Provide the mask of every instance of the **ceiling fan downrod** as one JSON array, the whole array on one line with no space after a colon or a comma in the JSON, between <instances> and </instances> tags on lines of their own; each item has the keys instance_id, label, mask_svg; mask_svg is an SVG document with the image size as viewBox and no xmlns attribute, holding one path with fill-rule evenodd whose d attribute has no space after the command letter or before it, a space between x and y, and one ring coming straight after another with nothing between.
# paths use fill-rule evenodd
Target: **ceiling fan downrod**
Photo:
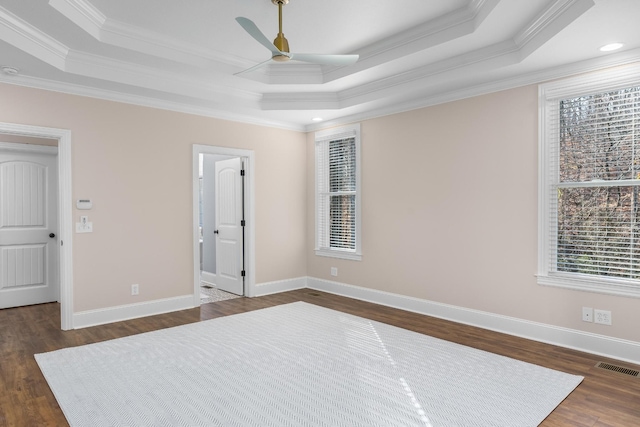
<instances>
[{"instance_id":1,"label":"ceiling fan downrod","mask_svg":"<svg viewBox=\"0 0 640 427\"><path fill-rule=\"evenodd\" d=\"M281 52L290 53L288 42L283 33L282 28L282 6L288 4L289 0L271 0L273 4L278 5L279 17L279 31L277 36L273 43L276 48ZM279 62L284 62L289 61L290 57L286 55L273 55L272 59Z\"/></svg>"}]
</instances>

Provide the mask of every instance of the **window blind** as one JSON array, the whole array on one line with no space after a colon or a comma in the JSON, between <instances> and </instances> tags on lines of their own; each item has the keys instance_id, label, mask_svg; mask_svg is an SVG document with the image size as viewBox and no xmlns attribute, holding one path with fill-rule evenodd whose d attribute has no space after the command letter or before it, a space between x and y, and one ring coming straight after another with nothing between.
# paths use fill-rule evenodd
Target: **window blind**
<instances>
[{"instance_id":1,"label":"window blind","mask_svg":"<svg viewBox=\"0 0 640 427\"><path fill-rule=\"evenodd\" d=\"M552 272L638 280L640 276L640 85L614 90L557 100L547 104L547 134L551 140L549 148L549 233L550 268Z\"/></svg>"},{"instance_id":2,"label":"window blind","mask_svg":"<svg viewBox=\"0 0 640 427\"><path fill-rule=\"evenodd\" d=\"M342 133L334 134L326 138L320 138L316 140L316 169L317 219L316 223L317 231L317 249L324 250L335 250L355 252L357 248L357 168L357 147L355 130Z\"/></svg>"},{"instance_id":3,"label":"window blind","mask_svg":"<svg viewBox=\"0 0 640 427\"><path fill-rule=\"evenodd\" d=\"M318 181L318 210L319 214L318 223L318 245L320 249L341 249L355 251L356 245L356 215L356 157L355 137L342 139L319 141L317 145L318 151L318 166L321 171Z\"/></svg>"}]
</instances>

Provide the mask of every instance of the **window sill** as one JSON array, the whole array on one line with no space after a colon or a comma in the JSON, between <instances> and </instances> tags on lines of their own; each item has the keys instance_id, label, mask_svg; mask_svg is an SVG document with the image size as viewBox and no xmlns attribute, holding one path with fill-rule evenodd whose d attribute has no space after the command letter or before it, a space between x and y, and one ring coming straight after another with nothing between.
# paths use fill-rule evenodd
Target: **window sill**
<instances>
[{"instance_id":1,"label":"window sill","mask_svg":"<svg viewBox=\"0 0 640 427\"><path fill-rule=\"evenodd\" d=\"M330 257L335 258L350 260L361 261L362 259L362 255L354 252L334 251L328 250L324 250L316 249L314 253L318 256Z\"/></svg>"},{"instance_id":2,"label":"window sill","mask_svg":"<svg viewBox=\"0 0 640 427\"><path fill-rule=\"evenodd\" d=\"M574 274L576 275L554 274L545 275L537 275L537 281L538 285L557 287L568 289L628 297L640 298L640 284L634 281L627 281L619 279L613 279L601 278L595 279L591 276Z\"/></svg>"}]
</instances>

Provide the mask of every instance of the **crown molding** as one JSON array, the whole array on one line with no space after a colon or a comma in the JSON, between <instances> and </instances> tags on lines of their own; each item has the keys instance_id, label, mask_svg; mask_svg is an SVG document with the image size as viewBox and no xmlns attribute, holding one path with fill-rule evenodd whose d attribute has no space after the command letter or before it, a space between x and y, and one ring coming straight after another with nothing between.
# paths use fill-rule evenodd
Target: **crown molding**
<instances>
[{"instance_id":1,"label":"crown molding","mask_svg":"<svg viewBox=\"0 0 640 427\"><path fill-rule=\"evenodd\" d=\"M0 6L0 39L61 70L65 70L65 61L69 51L68 47L49 36Z\"/></svg>"},{"instance_id":2,"label":"crown molding","mask_svg":"<svg viewBox=\"0 0 640 427\"><path fill-rule=\"evenodd\" d=\"M246 124L296 131L304 131L304 127L284 121L274 120L258 117L249 108L241 109L237 108L233 111L223 105L219 108L191 104L158 99L140 95L134 95L113 90L99 89L81 85L31 77L17 76L5 76L0 73L0 83L73 95L158 109L196 115Z\"/></svg>"},{"instance_id":3,"label":"crown molding","mask_svg":"<svg viewBox=\"0 0 640 427\"><path fill-rule=\"evenodd\" d=\"M215 81L201 77L186 77L180 74L72 50L33 27L0 6L0 38L60 70L113 83L136 86L156 93L148 96L124 94L116 90L104 90L19 76L0 76L0 81L15 84L212 117L228 120L294 130L308 129L282 120L260 119L260 110L344 110L343 118L312 125L309 129L391 114L491 92L562 77L562 69L569 75L615 65L617 58L633 58L625 62L638 60L637 51L612 54L589 61L492 82L474 80L475 70L500 69L520 62L568 23L593 6L593 0L556 0L548 3L546 8L513 38L487 47L429 64L421 68L391 75L346 89L331 92L323 91L260 93L235 89L231 75L220 76ZM256 70L267 82L284 85L321 83L335 68L306 64L269 64L262 70ZM430 37L427 27L436 32L460 31L462 15L476 26L499 0L476 0L468 4L464 12L455 11L437 26L434 22L411 29L396 37L411 40L410 34ZM98 33L114 26L96 9L82 9L83 5L90 5L87 0L50 0L50 4L63 4L77 9L75 13L84 17L85 25L92 24ZM136 38L135 27L117 30L123 38L128 30ZM448 83L453 78L458 79L455 87ZM179 101L156 99L161 98L183 99ZM140 41L152 42L141 35ZM348 116L347 111L360 111Z\"/></svg>"},{"instance_id":4,"label":"crown molding","mask_svg":"<svg viewBox=\"0 0 640 427\"><path fill-rule=\"evenodd\" d=\"M147 30L108 18L99 10L87 0L50 0L49 4L60 13L69 19L98 41L149 55L205 68L222 68L222 71L237 72L236 67L250 67L250 62L240 57L209 49L205 49L189 43L177 41L161 33Z\"/></svg>"},{"instance_id":5,"label":"crown molding","mask_svg":"<svg viewBox=\"0 0 640 427\"><path fill-rule=\"evenodd\" d=\"M260 71L243 77L269 85L286 85L307 84L318 85L336 80L474 32L495 7L500 0L474 0L463 7L362 49L360 62L348 67L331 67L308 64L270 64ZM213 68L224 74L231 74L236 71L236 67L246 68L250 66L246 60L203 49L189 44L177 42L161 34L149 31L108 18L87 0L50 0L49 4L92 36L100 41L158 57L206 68ZM525 28L520 31L513 40L518 47L521 61L568 24L594 5L593 0L555 0ZM277 103L287 101L281 96L271 97L267 95L263 105L268 109L278 108ZM426 68L437 68L438 64L432 64ZM465 54L455 59L465 59Z\"/></svg>"},{"instance_id":6,"label":"crown molding","mask_svg":"<svg viewBox=\"0 0 640 427\"><path fill-rule=\"evenodd\" d=\"M329 109L341 109L341 101L338 94L334 92L328 93L306 93L296 92L294 93L280 93L264 94L260 105L262 110L306 110Z\"/></svg>"},{"instance_id":7,"label":"crown molding","mask_svg":"<svg viewBox=\"0 0 640 427\"><path fill-rule=\"evenodd\" d=\"M360 51L361 59L356 64L348 67L323 67L317 66L303 67L273 67L265 73L247 78L271 85L280 84L323 84L359 72L474 32L481 23L500 0L475 0L459 9L364 48ZM93 37L102 42L150 55L196 66L221 68L221 72L237 72L236 66L244 70L253 64L242 58L200 48L191 44L177 42L160 33L149 31L108 18L87 0L49 0L50 5Z\"/></svg>"},{"instance_id":8,"label":"crown molding","mask_svg":"<svg viewBox=\"0 0 640 427\"><path fill-rule=\"evenodd\" d=\"M558 0L548 4L547 8L536 17L514 38L479 49L432 63L420 68L397 74L343 90L334 94L334 101L329 103L326 93L285 94L270 93L264 95L261 105L264 110L279 109L285 110L296 109L318 109L321 105L328 109L341 109L382 98L397 98L401 92L414 93L416 86L426 88L433 87L438 83L433 76L445 76L449 79L456 72L462 79L479 69L485 69L489 67L498 68L519 63L574 20L594 5L593 0Z\"/></svg>"},{"instance_id":9,"label":"crown molding","mask_svg":"<svg viewBox=\"0 0 640 427\"><path fill-rule=\"evenodd\" d=\"M358 50L361 60L348 67L334 67L324 72L324 81L329 82L378 66L385 63L473 33L501 0L477 0L471 2L466 6L387 38L382 41L371 44Z\"/></svg>"},{"instance_id":10,"label":"crown molding","mask_svg":"<svg viewBox=\"0 0 640 427\"><path fill-rule=\"evenodd\" d=\"M234 112L227 108L216 108L156 99L144 96L125 94L121 92L99 89L78 85L22 76L4 76L0 74L0 83L8 84L124 103L208 117L236 122L295 131L309 132L409 111L523 86L545 82L570 76L628 64L640 61L640 48L635 50L609 55L604 57L539 71L516 77L472 86L429 96L418 96L404 101L350 115L345 115L339 118L305 126L294 125L285 121L279 121L260 118L250 112Z\"/></svg>"},{"instance_id":11,"label":"crown molding","mask_svg":"<svg viewBox=\"0 0 640 427\"><path fill-rule=\"evenodd\" d=\"M49 0L49 5L74 23L96 39L100 40L100 30L108 18L90 3L82 0Z\"/></svg>"},{"instance_id":12,"label":"crown molding","mask_svg":"<svg viewBox=\"0 0 640 427\"><path fill-rule=\"evenodd\" d=\"M595 6L594 0L557 0L549 3L545 9L514 37L514 41L520 48L521 60L528 56L557 34L568 25L594 6Z\"/></svg>"},{"instance_id":13,"label":"crown molding","mask_svg":"<svg viewBox=\"0 0 640 427\"><path fill-rule=\"evenodd\" d=\"M320 123L316 123L305 126L305 132L311 132L361 121L368 120L456 101L533 84L539 84L573 76L636 63L640 64L640 48L602 57L537 71L513 77L470 86L447 92L429 95L416 94L416 97L385 106L350 115L345 115L333 120L327 120Z\"/></svg>"},{"instance_id":14,"label":"crown molding","mask_svg":"<svg viewBox=\"0 0 640 427\"><path fill-rule=\"evenodd\" d=\"M256 107L261 97L260 94L234 88L224 84L224 80L213 82L209 80L197 79L190 76L177 73L139 65L78 51L70 51L67 60L67 71L78 75L165 92L176 95L228 104L236 104L249 102L252 107Z\"/></svg>"},{"instance_id":15,"label":"crown molding","mask_svg":"<svg viewBox=\"0 0 640 427\"><path fill-rule=\"evenodd\" d=\"M397 98L416 94L416 88L427 88L439 85L434 76L440 76L448 79L455 73L464 76L474 75L472 71L478 67L486 68L490 65L500 67L507 65L512 65L518 62L518 47L511 41L505 41L488 47L430 64L424 67L393 75L357 86L330 94L323 92L293 93L272 93L264 94L261 104L263 109L272 110L293 110L316 109L322 104L327 109L340 109L386 98Z\"/></svg>"}]
</instances>

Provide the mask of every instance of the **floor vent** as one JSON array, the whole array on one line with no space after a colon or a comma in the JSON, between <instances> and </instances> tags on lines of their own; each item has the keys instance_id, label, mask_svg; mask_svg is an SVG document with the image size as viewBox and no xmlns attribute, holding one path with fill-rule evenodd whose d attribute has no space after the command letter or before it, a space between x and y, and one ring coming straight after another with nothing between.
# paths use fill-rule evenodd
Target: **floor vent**
<instances>
[{"instance_id":1,"label":"floor vent","mask_svg":"<svg viewBox=\"0 0 640 427\"><path fill-rule=\"evenodd\" d=\"M640 371L623 367L602 362L596 363L596 367L613 371L624 374L630 376L636 377L640 377Z\"/></svg>"},{"instance_id":2,"label":"floor vent","mask_svg":"<svg viewBox=\"0 0 640 427\"><path fill-rule=\"evenodd\" d=\"M308 295L313 296L320 296L320 294L315 292L308 292Z\"/></svg>"}]
</instances>

